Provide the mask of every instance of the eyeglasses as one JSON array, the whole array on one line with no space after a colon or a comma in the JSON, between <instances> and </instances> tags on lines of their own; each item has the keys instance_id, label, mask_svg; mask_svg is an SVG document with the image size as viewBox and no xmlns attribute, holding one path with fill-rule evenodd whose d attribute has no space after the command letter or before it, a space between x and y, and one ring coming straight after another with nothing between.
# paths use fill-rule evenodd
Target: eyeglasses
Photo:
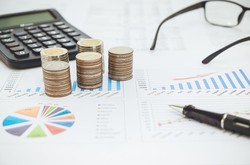
<instances>
[{"instance_id":1,"label":"eyeglasses","mask_svg":"<svg viewBox=\"0 0 250 165\"><path fill-rule=\"evenodd\" d=\"M159 32L160 29L163 24L169 20L177 16L182 14L196 9L203 8L205 16L205 20L209 23L216 26L227 27L233 27L239 25L243 18L246 11L250 10L250 8L241 5L235 2L229 1L212 0L208 1L204 1L194 4L179 11L171 15L166 18L160 23L158 27L151 47L150 50L154 50L156 45ZM206 58L207 60L204 59L204 64L209 62L219 54L229 48L237 44L242 42L249 41L249 37L246 37L231 44L219 50L213 55L213 54Z\"/></svg>"},{"instance_id":2,"label":"eyeglasses","mask_svg":"<svg viewBox=\"0 0 250 165\"><path fill-rule=\"evenodd\" d=\"M250 36L243 38L236 41L220 49L208 56L204 59L202 61L203 64L207 64L220 54L226 50L238 44L243 42L250 41Z\"/></svg>"}]
</instances>

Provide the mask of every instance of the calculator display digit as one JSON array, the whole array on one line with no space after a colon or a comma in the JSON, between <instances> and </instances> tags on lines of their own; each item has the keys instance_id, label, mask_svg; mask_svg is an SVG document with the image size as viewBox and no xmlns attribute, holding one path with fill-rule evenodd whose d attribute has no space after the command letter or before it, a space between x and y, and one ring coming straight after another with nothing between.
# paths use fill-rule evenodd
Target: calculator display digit
<instances>
[{"instance_id":1,"label":"calculator display digit","mask_svg":"<svg viewBox=\"0 0 250 165\"><path fill-rule=\"evenodd\" d=\"M16 15L7 17L0 18L0 29L8 27L17 26L22 24L37 23L43 22L54 21L56 19L54 15L52 15L52 13L48 11L42 11L44 12L32 13L28 13L20 15Z\"/></svg>"}]
</instances>

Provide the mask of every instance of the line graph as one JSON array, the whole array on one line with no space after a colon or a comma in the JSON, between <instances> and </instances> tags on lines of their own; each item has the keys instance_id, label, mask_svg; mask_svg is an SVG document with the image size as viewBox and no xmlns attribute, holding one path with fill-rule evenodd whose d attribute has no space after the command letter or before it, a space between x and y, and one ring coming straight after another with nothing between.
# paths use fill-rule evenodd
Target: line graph
<instances>
[{"instance_id":1,"label":"line graph","mask_svg":"<svg viewBox=\"0 0 250 165\"><path fill-rule=\"evenodd\" d=\"M215 128L206 124L198 123L197 121L184 117L181 113L171 109L167 105L173 103L181 105L192 104L202 109L207 109L219 113L227 113L236 115L245 118L250 119L250 103L248 98L230 98L225 101L225 99L220 99L212 97L210 98L197 99L193 100L190 98L182 97L177 100L173 98L162 99L154 100L150 99L150 100L145 99L140 101L141 124L142 130L142 135L144 140L149 141L155 140L174 139L177 137L186 137L183 139L193 138L191 139L208 138L212 138L221 139L225 138L224 134L228 134L232 136L236 136L235 135L217 128ZM227 135L226 137L231 137Z\"/></svg>"}]
</instances>

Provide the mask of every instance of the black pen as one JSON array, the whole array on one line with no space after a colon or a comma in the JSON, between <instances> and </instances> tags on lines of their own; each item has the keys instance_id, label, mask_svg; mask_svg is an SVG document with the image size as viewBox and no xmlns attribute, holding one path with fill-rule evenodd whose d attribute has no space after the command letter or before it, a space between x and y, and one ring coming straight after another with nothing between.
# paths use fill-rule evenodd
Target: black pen
<instances>
[{"instance_id":1,"label":"black pen","mask_svg":"<svg viewBox=\"0 0 250 165\"><path fill-rule=\"evenodd\" d=\"M191 118L198 121L223 129L234 132L244 135L250 136L250 120L249 120L239 117L225 113L223 114L216 113L198 109L191 105L182 106L176 105L168 105L172 108L181 111L186 117Z\"/></svg>"}]
</instances>

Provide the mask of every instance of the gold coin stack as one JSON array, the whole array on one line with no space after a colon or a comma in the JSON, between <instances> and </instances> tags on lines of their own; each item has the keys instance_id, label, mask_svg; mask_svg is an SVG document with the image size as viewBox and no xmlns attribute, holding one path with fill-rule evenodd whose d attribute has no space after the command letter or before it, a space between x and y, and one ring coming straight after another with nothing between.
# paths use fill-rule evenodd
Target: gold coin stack
<instances>
[{"instance_id":1,"label":"gold coin stack","mask_svg":"<svg viewBox=\"0 0 250 165\"><path fill-rule=\"evenodd\" d=\"M49 49L44 49L40 52L41 54L42 65L43 73L43 78L45 86L45 94L51 97L61 97L69 95L72 91L71 84L70 71L70 67L69 62L63 60L68 59L68 52L66 49L60 48L47 48Z\"/></svg>"},{"instance_id":2,"label":"gold coin stack","mask_svg":"<svg viewBox=\"0 0 250 165\"><path fill-rule=\"evenodd\" d=\"M77 43L78 51L79 53L84 52L96 52L101 54L102 56L102 72L103 74L105 69L104 64L104 56L103 58L104 46L103 41L98 39L82 39L84 40L79 40Z\"/></svg>"},{"instance_id":3,"label":"gold coin stack","mask_svg":"<svg viewBox=\"0 0 250 165\"><path fill-rule=\"evenodd\" d=\"M78 53L76 56L77 77L78 88L79 87L85 89L95 89L102 86L102 56L100 53L94 52L85 52L81 53Z\"/></svg>"},{"instance_id":4,"label":"gold coin stack","mask_svg":"<svg viewBox=\"0 0 250 165\"><path fill-rule=\"evenodd\" d=\"M109 78L113 79L114 80L119 80L123 81L130 80L133 76L133 49L128 47L114 47L110 49L109 50Z\"/></svg>"}]
</instances>

